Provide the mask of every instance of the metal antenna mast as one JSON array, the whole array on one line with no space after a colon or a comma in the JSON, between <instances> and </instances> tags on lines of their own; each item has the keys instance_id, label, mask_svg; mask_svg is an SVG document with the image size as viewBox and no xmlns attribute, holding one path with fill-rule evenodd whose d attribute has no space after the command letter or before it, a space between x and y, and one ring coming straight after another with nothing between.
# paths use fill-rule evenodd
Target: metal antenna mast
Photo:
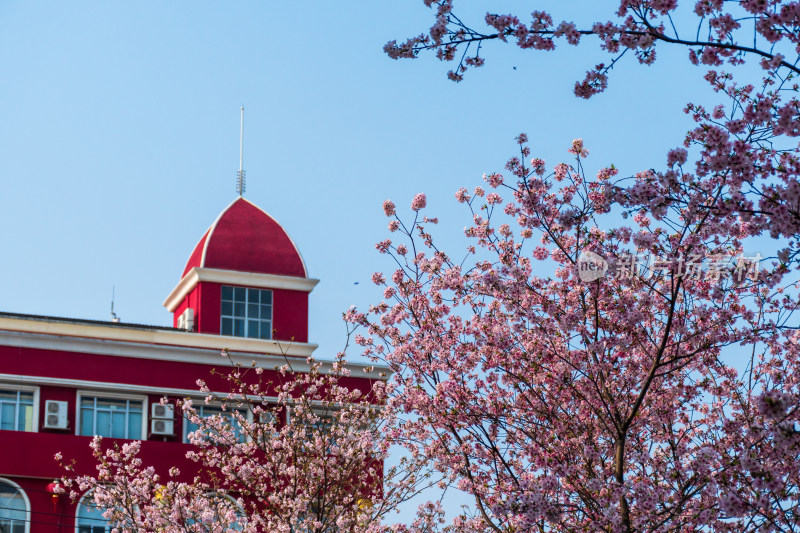
<instances>
[{"instance_id":1,"label":"metal antenna mast","mask_svg":"<svg viewBox=\"0 0 800 533\"><path fill-rule=\"evenodd\" d=\"M239 196L241 197L245 191L245 172L243 168L243 116L244 110L243 105L240 109L241 116L240 123L240 154L239 169L237 173L236 184L236 189Z\"/></svg>"},{"instance_id":2,"label":"metal antenna mast","mask_svg":"<svg viewBox=\"0 0 800 533\"><path fill-rule=\"evenodd\" d=\"M119 322L120 320L119 318L114 311L115 289L116 288L112 285L111 311L110 309L110 311L112 322Z\"/></svg>"}]
</instances>

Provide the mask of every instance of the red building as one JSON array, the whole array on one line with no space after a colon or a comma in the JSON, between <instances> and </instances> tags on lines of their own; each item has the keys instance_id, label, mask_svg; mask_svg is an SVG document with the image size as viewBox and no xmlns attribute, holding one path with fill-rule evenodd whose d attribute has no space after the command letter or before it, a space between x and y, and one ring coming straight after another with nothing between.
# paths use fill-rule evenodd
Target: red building
<instances>
[{"instance_id":1,"label":"red building","mask_svg":"<svg viewBox=\"0 0 800 533\"><path fill-rule=\"evenodd\" d=\"M59 451L67 459L75 459L80 473L95 473L88 443L95 434L110 439L143 440L141 458L163 473L173 464L190 473L192 466L184 457L189 447L186 436L193 428L184 419L159 404L160 398L198 397L196 381L204 378L212 389L224 394L230 386L211 369L226 372L230 363L219 355L227 347L233 358L246 364L256 361L268 373L285 362L285 357L298 359L294 367L300 369L317 346L308 342L308 297L318 280L310 278L301 255L286 231L271 217L241 196L227 207L204 234L189 257L180 280L163 304L174 316L173 327L166 327L7 313L0 312L0 533L73 532L100 533L109 530L98 511L53 495L51 483L64 473L53 457ZM372 381L368 374L352 372L365 378L351 378L350 386L368 390ZM200 407L203 417L218 413L213 405Z\"/></svg>"}]
</instances>

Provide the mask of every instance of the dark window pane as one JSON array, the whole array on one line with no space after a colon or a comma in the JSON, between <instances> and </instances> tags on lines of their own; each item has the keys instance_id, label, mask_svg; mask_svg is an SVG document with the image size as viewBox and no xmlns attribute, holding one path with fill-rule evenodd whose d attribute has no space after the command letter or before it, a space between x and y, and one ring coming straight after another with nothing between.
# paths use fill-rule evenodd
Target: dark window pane
<instances>
[{"instance_id":1,"label":"dark window pane","mask_svg":"<svg viewBox=\"0 0 800 533\"><path fill-rule=\"evenodd\" d=\"M14 430L15 418L15 405L10 403L5 403L1 405L0 414L0 420L2 421L0 424L0 429L5 430Z\"/></svg>"},{"instance_id":2,"label":"dark window pane","mask_svg":"<svg viewBox=\"0 0 800 533\"><path fill-rule=\"evenodd\" d=\"M248 329L247 336L253 338L258 338L259 322L256 320L249 320L248 323Z\"/></svg>"},{"instance_id":3,"label":"dark window pane","mask_svg":"<svg viewBox=\"0 0 800 533\"><path fill-rule=\"evenodd\" d=\"M94 434L93 419L93 415L94 411L90 408L82 408L81 411L81 435L87 436L91 436Z\"/></svg>"},{"instance_id":4,"label":"dark window pane","mask_svg":"<svg viewBox=\"0 0 800 533\"><path fill-rule=\"evenodd\" d=\"M264 304L264 303L271 304L272 302L272 292L268 290L262 290L261 293L261 303Z\"/></svg>"},{"instance_id":5,"label":"dark window pane","mask_svg":"<svg viewBox=\"0 0 800 533\"><path fill-rule=\"evenodd\" d=\"M234 328L233 335L236 336L240 337L244 337L244 329L245 323L244 319L235 319L234 322Z\"/></svg>"},{"instance_id":6,"label":"dark window pane","mask_svg":"<svg viewBox=\"0 0 800 533\"><path fill-rule=\"evenodd\" d=\"M248 289L248 303L259 303L259 297L260 291L256 289Z\"/></svg>"},{"instance_id":7,"label":"dark window pane","mask_svg":"<svg viewBox=\"0 0 800 533\"><path fill-rule=\"evenodd\" d=\"M269 305L263 305L262 303L261 307L261 311L260 318L263 319L271 319L272 317L272 313L271 306Z\"/></svg>"},{"instance_id":8,"label":"dark window pane","mask_svg":"<svg viewBox=\"0 0 800 533\"><path fill-rule=\"evenodd\" d=\"M233 298L233 288L229 286L222 286L222 299L225 300L232 300Z\"/></svg>"},{"instance_id":9,"label":"dark window pane","mask_svg":"<svg viewBox=\"0 0 800 533\"><path fill-rule=\"evenodd\" d=\"M244 317L245 315L245 303L241 303L237 302L234 305L234 316L237 317Z\"/></svg>"},{"instance_id":10,"label":"dark window pane","mask_svg":"<svg viewBox=\"0 0 800 533\"><path fill-rule=\"evenodd\" d=\"M247 317L251 319L255 319L259 318L259 306L256 304L248 304L248 306Z\"/></svg>"},{"instance_id":11,"label":"dark window pane","mask_svg":"<svg viewBox=\"0 0 800 533\"><path fill-rule=\"evenodd\" d=\"M109 412L105 411L96 411L96 425L94 434L105 437L114 437L111 434L111 416Z\"/></svg>"},{"instance_id":12,"label":"dark window pane","mask_svg":"<svg viewBox=\"0 0 800 533\"><path fill-rule=\"evenodd\" d=\"M108 406L112 410L118 410L123 409L123 410L127 407L128 403L126 400L121 400L107 399L103 400ZM101 399L98 398L98 404L100 403Z\"/></svg>"},{"instance_id":13,"label":"dark window pane","mask_svg":"<svg viewBox=\"0 0 800 533\"><path fill-rule=\"evenodd\" d=\"M223 301L221 305L221 314L225 316L231 316L233 311L233 306L232 302L227 301Z\"/></svg>"},{"instance_id":14,"label":"dark window pane","mask_svg":"<svg viewBox=\"0 0 800 533\"><path fill-rule=\"evenodd\" d=\"M233 320L229 318L223 318L222 320L221 335L233 335Z\"/></svg>"},{"instance_id":15,"label":"dark window pane","mask_svg":"<svg viewBox=\"0 0 800 533\"><path fill-rule=\"evenodd\" d=\"M142 421L142 415L136 412L129 414L128 421L128 429L127 438L132 439L141 439Z\"/></svg>"},{"instance_id":16,"label":"dark window pane","mask_svg":"<svg viewBox=\"0 0 800 533\"><path fill-rule=\"evenodd\" d=\"M114 412L111 416L111 427L110 431L112 437L119 438L127 438L126 418L126 414L123 412Z\"/></svg>"},{"instance_id":17,"label":"dark window pane","mask_svg":"<svg viewBox=\"0 0 800 533\"><path fill-rule=\"evenodd\" d=\"M259 337L262 339L270 339L271 337L271 323L269 322L262 321L261 324Z\"/></svg>"},{"instance_id":18,"label":"dark window pane","mask_svg":"<svg viewBox=\"0 0 800 533\"><path fill-rule=\"evenodd\" d=\"M235 296L234 300L238 302L239 301L244 302L246 298L246 289L241 287L236 287L235 290Z\"/></svg>"}]
</instances>

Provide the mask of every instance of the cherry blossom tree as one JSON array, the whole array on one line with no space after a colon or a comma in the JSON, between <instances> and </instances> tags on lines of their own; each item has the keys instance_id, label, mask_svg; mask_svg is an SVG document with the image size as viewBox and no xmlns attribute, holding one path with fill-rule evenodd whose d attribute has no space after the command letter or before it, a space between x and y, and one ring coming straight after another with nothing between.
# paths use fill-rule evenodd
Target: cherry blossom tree
<instances>
[{"instance_id":1,"label":"cherry blossom tree","mask_svg":"<svg viewBox=\"0 0 800 533\"><path fill-rule=\"evenodd\" d=\"M392 442L393 418L385 412L386 382L379 379L368 394L346 387L340 379L350 374L341 358L331 363L309 360L310 371L294 371L289 364L280 369L281 378L274 383L252 378L252 374L265 375L262 369L236 367L228 376L233 392L221 397L201 382L201 392L206 395L206 402L223 408L225 414L202 418L190 399L177 402L178 411L199 428L189 435L195 448L186 455L198 464L192 482L180 481L177 468L162 476L138 457L142 443L137 441L109 446L98 436L91 442L97 466L97 476L65 476L64 483L73 500L90 489L93 501L117 531L194 532L255 531L318 533L383 531L382 519L427 485L424 463L405 457L391 467L383 468ZM74 464L64 464L74 473Z\"/></svg>"},{"instance_id":2,"label":"cherry blossom tree","mask_svg":"<svg viewBox=\"0 0 800 533\"><path fill-rule=\"evenodd\" d=\"M798 392L797 276L800 223L800 108L797 79L800 69L800 2L701 0L680 8L675 0L622 0L608 18L582 27L531 6L531 16L487 12L481 21L467 21L454 0L423 0L435 16L431 29L402 43L390 41L384 49L394 59L418 57L429 51L457 65L447 76L461 82L468 69L482 66L491 44L513 44L523 49L550 51L563 42L576 46L595 41L610 59L590 68L573 92L586 99L607 89L614 66L630 55L646 66L655 61L658 46L683 46L691 64L707 66L705 79L722 98L712 109L692 102L684 109L695 122L681 146L666 150L666 165L619 180L612 165L588 179L583 165L588 153L579 140L572 145L575 162L548 167L532 155L522 135L520 156L508 162L509 179L497 173L486 177L492 192L459 190L457 196L473 213L465 234L474 241L463 260L436 247L428 219L419 213L425 202L414 199L414 220L398 219L392 202L383 206L401 240L380 242L379 250L393 256L399 268L388 281L376 274L388 301L349 318L369 328L370 335L360 339L369 354L393 364L398 390L391 404L416 416L406 427L410 445L428 455L451 480L475 498L475 514L456 520L455 527L484 531L798 531ZM775 258L746 257L744 246L779 250Z\"/></svg>"},{"instance_id":3,"label":"cherry blossom tree","mask_svg":"<svg viewBox=\"0 0 800 533\"><path fill-rule=\"evenodd\" d=\"M352 309L346 318L369 332L356 338L368 355L387 362L395 372L390 407L409 416L403 428L409 449L428 458L449 481L474 498L474 508L450 524L457 531L795 531L800 525L798 401L800 340L790 316L797 306L796 273L786 262L747 256L743 247L761 232L736 209L717 209L731 184L719 174L699 175L683 169L684 155L671 156L668 173L647 172L622 180L613 166L599 169L595 178L588 177L584 165L589 152L578 138L570 149L574 162L548 166L530 153L525 135L519 136L520 155L507 162L508 175L485 175L488 189L459 190L455 196L472 214L465 234L472 242L463 256L450 255L437 246L431 227L438 220L424 215L426 197L417 194L411 205L413 217L405 221L390 200L383 205L393 237L377 244L378 250L391 256L398 268L388 277L376 272L372 281L384 287L384 301L364 313Z\"/></svg>"},{"instance_id":4,"label":"cherry blossom tree","mask_svg":"<svg viewBox=\"0 0 800 533\"><path fill-rule=\"evenodd\" d=\"M484 65L484 52L494 43L513 44L524 50L551 51L564 44L576 46L594 42L609 55L609 61L590 67L584 79L574 84L577 97L588 98L607 89L613 68L628 55L647 66L655 61L658 47L684 47L690 63L709 67L704 78L723 99L712 110L691 102L686 108L698 125L687 134L685 145L669 152L670 163L687 163L686 150L694 148L688 159L698 180L726 184L722 194L708 208L723 217L739 215L750 231L768 233L771 237L783 239L781 258L785 263L798 255L800 172L796 138L800 135L800 105L797 80L800 73L800 2L785 0L701 0L679 7L677 0L625 0L609 4L609 18L580 27L566 19L561 21L531 2L531 15L486 13L481 21L470 21L459 15L456 0L422 0L432 11L434 22L429 30L404 42L390 41L383 49L394 59L417 57L429 51L443 61L458 63L447 75L460 82L468 69ZM686 200L669 194L647 199L646 208L657 213L669 202ZM673 174L657 174L646 179L668 181ZM761 69L747 68L746 61L757 62ZM569 2L558 5L568 9Z\"/></svg>"}]
</instances>

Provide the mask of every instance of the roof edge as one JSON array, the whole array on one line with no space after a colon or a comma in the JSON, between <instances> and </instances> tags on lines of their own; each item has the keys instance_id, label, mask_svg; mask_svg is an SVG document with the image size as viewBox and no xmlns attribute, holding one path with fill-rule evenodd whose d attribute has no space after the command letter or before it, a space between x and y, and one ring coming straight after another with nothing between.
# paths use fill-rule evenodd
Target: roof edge
<instances>
[{"instance_id":1,"label":"roof edge","mask_svg":"<svg viewBox=\"0 0 800 533\"><path fill-rule=\"evenodd\" d=\"M283 225L263 209L252 202L243 197L239 197L260 211L275 223L284 233L290 241L300 259L303 268L304 276L308 279L308 270L303 256L298 246L290 234ZM204 264L200 266L205 266Z\"/></svg>"},{"instance_id":2,"label":"roof edge","mask_svg":"<svg viewBox=\"0 0 800 533\"><path fill-rule=\"evenodd\" d=\"M234 285L272 289L282 289L306 292L311 293L320 280L311 278L228 270L193 267L180 281L165 300L163 304L170 312L174 311L187 295L199 282L228 283Z\"/></svg>"},{"instance_id":3,"label":"roof edge","mask_svg":"<svg viewBox=\"0 0 800 533\"><path fill-rule=\"evenodd\" d=\"M223 209L217 217L204 235L208 234L203 245L203 248L200 260L199 267L205 267L206 256L209 242L210 242L217 225L225 213L240 199L244 200L244 197L238 197L231 202L228 206Z\"/></svg>"},{"instance_id":4,"label":"roof edge","mask_svg":"<svg viewBox=\"0 0 800 533\"><path fill-rule=\"evenodd\" d=\"M128 346L137 346L148 352L157 352L168 347L179 349L209 350L219 352L224 349L236 352L255 354L268 354L263 357L281 357L288 356L304 358L311 356L316 348L316 344L236 337L199 333L163 330L124 329L106 325L82 324L7 318L0 318L0 345L14 345L7 340L15 336L40 335L63 347L72 342L85 344L92 343L108 353L112 344L121 343Z\"/></svg>"}]
</instances>

